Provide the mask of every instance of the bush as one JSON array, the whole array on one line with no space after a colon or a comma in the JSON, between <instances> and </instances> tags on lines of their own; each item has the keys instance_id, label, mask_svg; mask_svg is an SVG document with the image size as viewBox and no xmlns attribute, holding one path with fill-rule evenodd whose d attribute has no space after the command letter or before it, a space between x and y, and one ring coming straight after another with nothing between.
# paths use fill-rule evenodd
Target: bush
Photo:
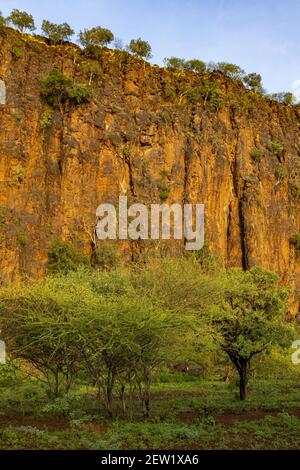
<instances>
[{"instance_id":1,"label":"bush","mask_svg":"<svg viewBox=\"0 0 300 470\"><path fill-rule=\"evenodd\" d=\"M276 156L280 158L284 155L284 150L285 152L284 146L280 143L274 140L271 140L268 144L268 149Z\"/></svg>"},{"instance_id":2,"label":"bush","mask_svg":"<svg viewBox=\"0 0 300 470\"><path fill-rule=\"evenodd\" d=\"M81 266L89 266L90 264L89 258L76 250L70 243L62 240L55 240L52 245L49 251L48 256L48 269L49 273L66 273L70 271L75 271Z\"/></svg>"},{"instance_id":3,"label":"bush","mask_svg":"<svg viewBox=\"0 0 300 470\"><path fill-rule=\"evenodd\" d=\"M45 111L42 115L40 123L42 129L50 128L53 124L54 116L53 118L53 113L50 111Z\"/></svg>"},{"instance_id":4,"label":"bush","mask_svg":"<svg viewBox=\"0 0 300 470\"><path fill-rule=\"evenodd\" d=\"M264 156L264 151L261 149L256 147L252 150L251 155L252 159L255 161L259 162Z\"/></svg>"},{"instance_id":5,"label":"bush","mask_svg":"<svg viewBox=\"0 0 300 470\"><path fill-rule=\"evenodd\" d=\"M93 265L97 268L104 270L108 270L113 269L121 265L121 257L115 246L110 243L104 240L99 247L97 247L94 253Z\"/></svg>"},{"instance_id":6,"label":"bush","mask_svg":"<svg viewBox=\"0 0 300 470\"><path fill-rule=\"evenodd\" d=\"M170 194L171 189L170 188L165 181L160 181L162 182L159 182L157 186L158 186L159 194L161 202L165 202L168 198Z\"/></svg>"},{"instance_id":7,"label":"bush","mask_svg":"<svg viewBox=\"0 0 300 470\"><path fill-rule=\"evenodd\" d=\"M48 76L41 81L42 92L41 94L43 98L49 105L62 111L65 104L71 104L78 105L89 101L92 95L92 91L87 85L75 83L72 79L67 77L62 73L55 69L48 74Z\"/></svg>"},{"instance_id":8,"label":"bush","mask_svg":"<svg viewBox=\"0 0 300 470\"><path fill-rule=\"evenodd\" d=\"M295 234L297 235L293 235L290 239L290 243L295 246L296 249L299 250L300 250L300 234Z\"/></svg>"}]
</instances>

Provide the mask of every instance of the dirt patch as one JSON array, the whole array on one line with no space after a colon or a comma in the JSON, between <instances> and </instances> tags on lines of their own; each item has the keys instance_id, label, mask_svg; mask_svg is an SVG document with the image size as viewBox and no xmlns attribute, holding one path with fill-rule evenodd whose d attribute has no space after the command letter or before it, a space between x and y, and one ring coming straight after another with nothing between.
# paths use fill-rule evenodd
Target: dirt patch
<instances>
[{"instance_id":1,"label":"dirt patch","mask_svg":"<svg viewBox=\"0 0 300 470\"><path fill-rule=\"evenodd\" d=\"M300 408L291 408L287 409L278 409L262 410L258 410L246 411L239 414L233 413L227 413L220 415L214 416L215 421L217 424L221 424L227 427L239 421L254 421L265 418L267 416L273 416L279 413L284 412L297 417L300 417ZM204 413L200 413L195 411L188 411L184 412L177 413L177 419L184 422L190 422L196 419L200 419L205 417Z\"/></svg>"},{"instance_id":2,"label":"dirt patch","mask_svg":"<svg viewBox=\"0 0 300 470\"><path fill-rule=\"evenodd\" d=\"M22 426L34 427L42 430L42 429L50 431L62 431L66 430L70 428L70 424L65 418L61 417L50 417L36 418L29 415L17 415L19 416L5 417L0 417L0 429L11 426L15 427Z\"/></svg>"}]
</instances>

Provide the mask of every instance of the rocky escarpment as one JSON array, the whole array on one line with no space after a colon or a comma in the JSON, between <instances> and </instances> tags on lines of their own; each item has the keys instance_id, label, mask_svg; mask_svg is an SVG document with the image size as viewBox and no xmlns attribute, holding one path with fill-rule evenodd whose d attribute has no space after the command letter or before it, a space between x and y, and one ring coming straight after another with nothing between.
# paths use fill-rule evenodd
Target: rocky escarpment
<instances>
[{"instance_id":1,"label":"rocky escarpment","mask_svg":"<svg viewBox=\"0 0 300 470\"><path fill-rule=\"evenodd\" d=\"M5 104L0 105L0 269L2 283L20 274L40 275L44 272L49 247L53 239L58 237L72 241L87 254L91 251L91 228L95 222L95 210L102 201L116 203L120 194L126 194L131 201L150 203L162 201L204 203L206 216L206 237L212 249L221 256L226 265L248 267L257 263L279 272L284 280L300 287L300 257L290 238L300 231L300 112L297 108L279 104L245 90L241 84L216 73L208 74L166 70L144 63L121 51L103 50L96 59L87 58L76 45L50 46L40 39L20 34L8 28L0 27L0 79L5 85ZM89 103L67 107L62 111L51 109L41 98L40 82L54 67L78 82L90 84L94 96ZM126 256L134 259L150 249L182 250L182 243L151 246L145 242L122 242L120 248Z\"/></svg>"}]
</instances>

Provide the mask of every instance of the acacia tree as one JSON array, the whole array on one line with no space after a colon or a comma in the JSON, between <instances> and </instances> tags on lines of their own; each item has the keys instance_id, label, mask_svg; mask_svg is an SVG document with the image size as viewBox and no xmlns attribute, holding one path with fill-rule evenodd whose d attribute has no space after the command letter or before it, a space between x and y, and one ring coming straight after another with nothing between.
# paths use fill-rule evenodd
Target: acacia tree
<instances>
[{"instance_id":1,"label":"acacia tree","mask_svg":"<svg viewBox=\"0 0 300 470\"><path fill-rule=\"evenodd\" d=\"M296 99L292 92L278 92L280 93L275 93L268 96L271 99L280 103L282 103L288 105L292 105L296 103Z\"/></svg>"},{"instance_id":2,"label":"acacia tree","mask_svg":"<svg viewBox=\"0 0 300 470\"><path fill-rule=\"evenodd\" d=\"M114 39L114 34L108 29L99 26L88 30L80 31L79 36L79 42L84 48L92 46L96 46L101 47L106 46L111 43Z\"/></svg>"},{"instance_id":3,"label":"acacia tree","mask_svg":"<svg viewBox=\"0 0 300 470\"><path fill-rule=\"evenodd\" d=\"M242 80L245 74L244 70L242 68L235 64L223 62L219 62L216 64L211 64L211 66L212 70L219 71L223 73L227 76L233 79L238 80Z\"/></svg>"},{"instance_id":4,"label":"acacia tree","mask_svg":"<svg viewBox=\"0 0 300 470\"><path fill-rule=\"evenodd\" d=\"M185 68L192 71L200 73L205 72L206 68L206 66L205 62L202 61L197 59L192 59L185 62L184 67Z\"/></svg>"},{"instance_id":5,"label":"acacia tree","mask_svg":"<svg viewBox=\"0 0 300 470\"><path fill-rule=\"evenodd\" d=\"M260 74L255 73L251 73L243 77L243 81L246 87L256 93L263 93L262 78Z\"/></svg>"},{"instance_id":6,"label":"acacia tree","mask_svg":"<svg viewBox=\"0 0 300 470\"><path fill-rule=\"evenodd\" d=\"M251 362L252 358L262 353L266 354L271 351L272 346L287 346L292 335L290 326L284 323L284 315L286 311L286 305L289 294L287 290L279 287L279 277L275 274L258 267L254 267L245 273L239 269L232 269L227 272L224 283L224 292L225 300L222 308L216 308L214 321L219 337L221 347L228 356L239 374L240 399L244 401L247 397L247 387Z\"/></svg>"},{"instance_id":7,"label":"acacia tree","mask_svg":"<svg viewBox=\"0 0 300 470\"><path fill-rule=\"evenodd\" d=\"M75 34L74 30L66 23L60 24L56 24L51 22L47 20L44 20L42 24L42 30L46 37L50 40L52 44L56 45L57 44L61 44L65 41L69 41L71 37Z\"/></svg>"},{"instance_id":8,"label":"acacia tree","mask_svg":"<svg viewBox=\"0 0 300 470\"><path fill-rule=\"evenodd\" d=\"M27 30L32 31L36 30L34 21L33 16L24 11L21 11L17 9L13 9L9 16L8 15L7 21L15 26L19 29L19 31L23 32Z\"/></svg>"},{"instance_id":9,"label":"acacia tree","mask_svg":"<svg viewBox=\"0 0 300 470\"><path fill-rule=\"evenodd\" d=\"M167 68L180 69L184 69L185 67L186 62L185 59L172 56L172 57L164 59L164 63Z\"/></svg>"},{"instance_id":10,"label":"acacia tree","mask_svg":"<svg viewBox=\"0 0 300 470\"><path fill-rule=\"evenodd\" d=\"M152 50L150 44L146 41L145 41L140 38L139 38L135 40L134 39L130 41L129 45L127 47L128 51L137 56L143 59L150 59L152 55L151 54Z\"/></svg>"},{"instance_id":11,"label":"acacia tree","mask_svg":"<svg viewBox=\"0 0 300 470\"><path fill-rule=\"evenodd\" d=\"M70 316L80 314L91 303L88 290L81 284L75 286L65 278L49 279L44 282L38 282L27 285L22 285L2 290L0 298L0 320L2 332L11 358L24 360L32 366L37 372L36 377L47 385L48 395L57 397L68 392L75 374L79 366L79 356L72 339L65 334Z\"/></svg>"}]
</instances>

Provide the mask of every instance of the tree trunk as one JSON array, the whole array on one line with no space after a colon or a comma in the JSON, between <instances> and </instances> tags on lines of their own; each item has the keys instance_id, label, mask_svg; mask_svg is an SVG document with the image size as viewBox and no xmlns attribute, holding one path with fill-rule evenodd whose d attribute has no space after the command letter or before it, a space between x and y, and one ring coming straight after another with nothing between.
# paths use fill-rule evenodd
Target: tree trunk
<instances>
[{"instance_id":1,"label":"tree trunk","mask_svg":"<svg viewBox=\"0 0 300 470\"><path fill-rule=\"evenodd\" d=\"M242 400L246 400L247 398L247 393L248 373L248 363L246 360L244 363L243 361L239 370L240 382L239 389L240 387L240 399Z\"/></svg>"}]
</instances>

